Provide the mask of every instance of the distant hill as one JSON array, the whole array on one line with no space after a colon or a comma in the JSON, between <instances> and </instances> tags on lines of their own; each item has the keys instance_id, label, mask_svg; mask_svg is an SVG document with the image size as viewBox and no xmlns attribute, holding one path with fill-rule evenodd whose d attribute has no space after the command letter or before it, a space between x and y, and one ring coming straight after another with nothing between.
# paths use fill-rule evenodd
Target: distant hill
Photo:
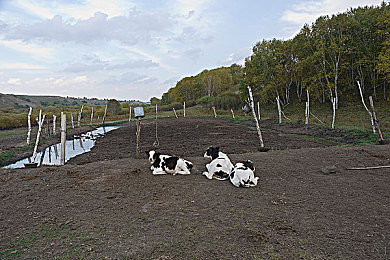
<instances>
[{"instance_id":1,"label":"distant hill","mask_svg":"<svg viewBox=\"0 0 390 260\"><path fill-rule=\"evenodd\" d=\"M0 108L5 108L9 107L18 108L26 108L30 106L34 108L38 105L42 105L43 107L50 106L73 106L75 105L82 106L80 105L89 106L105 105L107 101L102 99L92 98L79 98L71 97L49 96L42 96L24 95L2 94L0 92ZM132 100L130 101L120 101L120 102L138 103L140 104L144 102Z\"/></svg>"}]
</instances>

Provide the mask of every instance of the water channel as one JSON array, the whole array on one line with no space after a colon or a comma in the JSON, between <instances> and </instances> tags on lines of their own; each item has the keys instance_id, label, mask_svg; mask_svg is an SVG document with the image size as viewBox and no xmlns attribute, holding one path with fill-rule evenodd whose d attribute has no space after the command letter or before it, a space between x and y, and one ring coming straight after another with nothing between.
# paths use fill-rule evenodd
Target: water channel
<instances>
[{"instance_id":1,"label":"water channel","mask_svg":"<svg viewBox=\"0 0 390 260\"><path fill-rule=\"evenodd\" d=\"M80 135L75 135L72 140L67 140L65 144L65 163L71 158L76 156L90 151L95 144L97 138L103 137L106 133L119 128L121 126L108 126L104 127L100 127L96 129ZM38 166L43 165L60 165L61 151L61 144L57 143L46 148L45 150L38 153L35 159L35 162L38 163ZM24 168L26 164L30 163L32 159L32 155L31 157L20 160L15 163L8 165L2 168L16 169L14 168Z\"/></svg>"}]
</instances>

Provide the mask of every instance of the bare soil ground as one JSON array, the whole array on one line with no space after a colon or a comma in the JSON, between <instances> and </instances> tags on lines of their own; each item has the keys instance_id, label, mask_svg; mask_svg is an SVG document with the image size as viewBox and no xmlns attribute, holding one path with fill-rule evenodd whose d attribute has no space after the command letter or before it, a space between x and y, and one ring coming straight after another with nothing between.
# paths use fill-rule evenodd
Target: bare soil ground
<instances>
[{"instance_id":1,"label":"bare soil ground","mask_svg":"<svg viewBox=\"0 0 390 260\"><path fill-rule=\"evenodd\" d=\"M306 127L298 124L275 125L271 122L263 122L265 143L272 149L267 153L258 152L258 139L251 123L245 122L238 125L229 121L199 118L171 119L158 120L159 147L154 148L155 126L151 121L142 122L141 148L142 152L152 149L181 156L193 162L194 168L191 175L170 175L152 176L147 158L135 159L135 127L134 123L108 133L106 137L98 140L91 152L72 159L64 167L43 167L35 169L0 169L0 259L229 259L388 259L390 254L390 168L369 170L347 170L352 167L390 165L390 145L372 145L341 147L315 138L298 136L298 132L310 136L318 136L343 143L353 142L348 132L329 133L315 126ZM208 160L202 156L209 145L219 146L235 162L246 159L252 159L261 182L254 188L236 188L228 181L209 180L201 175Z\"/></svg>"}]
</instances>

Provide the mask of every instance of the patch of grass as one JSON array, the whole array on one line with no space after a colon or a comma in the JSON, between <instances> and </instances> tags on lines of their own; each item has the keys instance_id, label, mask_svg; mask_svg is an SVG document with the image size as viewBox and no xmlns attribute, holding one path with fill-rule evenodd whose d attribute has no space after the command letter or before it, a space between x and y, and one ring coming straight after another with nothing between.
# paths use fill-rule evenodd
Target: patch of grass
<instances>
[{"instance_id":1,"label":"patch of grass","mask_svg":"<svg viewBox=\"0 0 390 260\"><path fill-rule=\"evenodd\" d=\"M32 151L34 147L34 145L32 142L30 145L26 145L17 147L17 150L20 151Z\"/></svg>"},{"instance_id":2,"label":"patch of grass","mask_svg":"<svg viewBox=\"0 0 390 260\"><path fill-rule=\"evenodd\" d=\"M304 135L296 134L279 134L279 136L286 136L298 138L309 140L316 141L328 144L335 145L343 145L342 143L335 141L327 139L315 137L313 136Z\"/></svg>"},{"instance_id":3,"label":"patch of grass","mask_svg":"<svg viewBox=\"0 0 390 260\"><path fill-rule=\"evenodd\" d=\"M83 259L92 251L92 247L86 246L95 243L96 239L89 235L84 233L78 233L77 230L73 230L70 225L46 224L42 224L35 227L29 232L16 237L12 242L4 246L0 250L0 259L11 259L23 257L25 253L40 251L42 247L55 244L56 249L61 251L64 253L58 255L57 258L70 259Z\"/></svg>"},{"instance_id":4,"label":"patch of grass","mask_svg":"<svg viewBox=\"0 0 390 260\"><path fill-rule=\"evenodd\" d=\"M27 128L16 128L18 129L5 130L1 130L0 133L0 141L2 141L6 139L11 139L21 135L23 135L27 137Z\"/></svg>"},{"instance_id":5,"label":"patch of grass","mask_svg":"<svg viewBox=\"0 0 390 260\"><path fill-rule=\"evenodd\" d=\"M0 164L7 161L11 159L15 156L15 153L13 151L9 150L7 150L0 154Z\"/></svg>"}]
</instances>

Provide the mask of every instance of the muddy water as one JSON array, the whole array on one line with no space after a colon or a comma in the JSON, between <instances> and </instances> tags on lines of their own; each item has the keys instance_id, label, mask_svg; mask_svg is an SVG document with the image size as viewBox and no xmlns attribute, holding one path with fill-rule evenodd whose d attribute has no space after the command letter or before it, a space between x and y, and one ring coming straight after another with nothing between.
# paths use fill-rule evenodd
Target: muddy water
<instances>
[{"instance_id":1,"label":"muddy water","mask_svg":"<svg viewBox=\"0 0 390 260\"><path fill-rule=\"evenodd\" d=\"M88 132L79 136L74 136L73 140L67 140L65 144L65 161L68 161L69 159L81 154L88 152L94 147L97 138L103 137L108 132L119 128L119 126L108 126L104 127L100 127L94 130ZM45 150L38 153L35 159L35 163L38 163L38 166L43 165L60 165L61 151L61 144L59 143L48 147ZM32 157L29 157L16 162L2 168L7 168L11 169L18 168L24 168L26 163L32 163Z\"/></svg>"}]
</instances>

